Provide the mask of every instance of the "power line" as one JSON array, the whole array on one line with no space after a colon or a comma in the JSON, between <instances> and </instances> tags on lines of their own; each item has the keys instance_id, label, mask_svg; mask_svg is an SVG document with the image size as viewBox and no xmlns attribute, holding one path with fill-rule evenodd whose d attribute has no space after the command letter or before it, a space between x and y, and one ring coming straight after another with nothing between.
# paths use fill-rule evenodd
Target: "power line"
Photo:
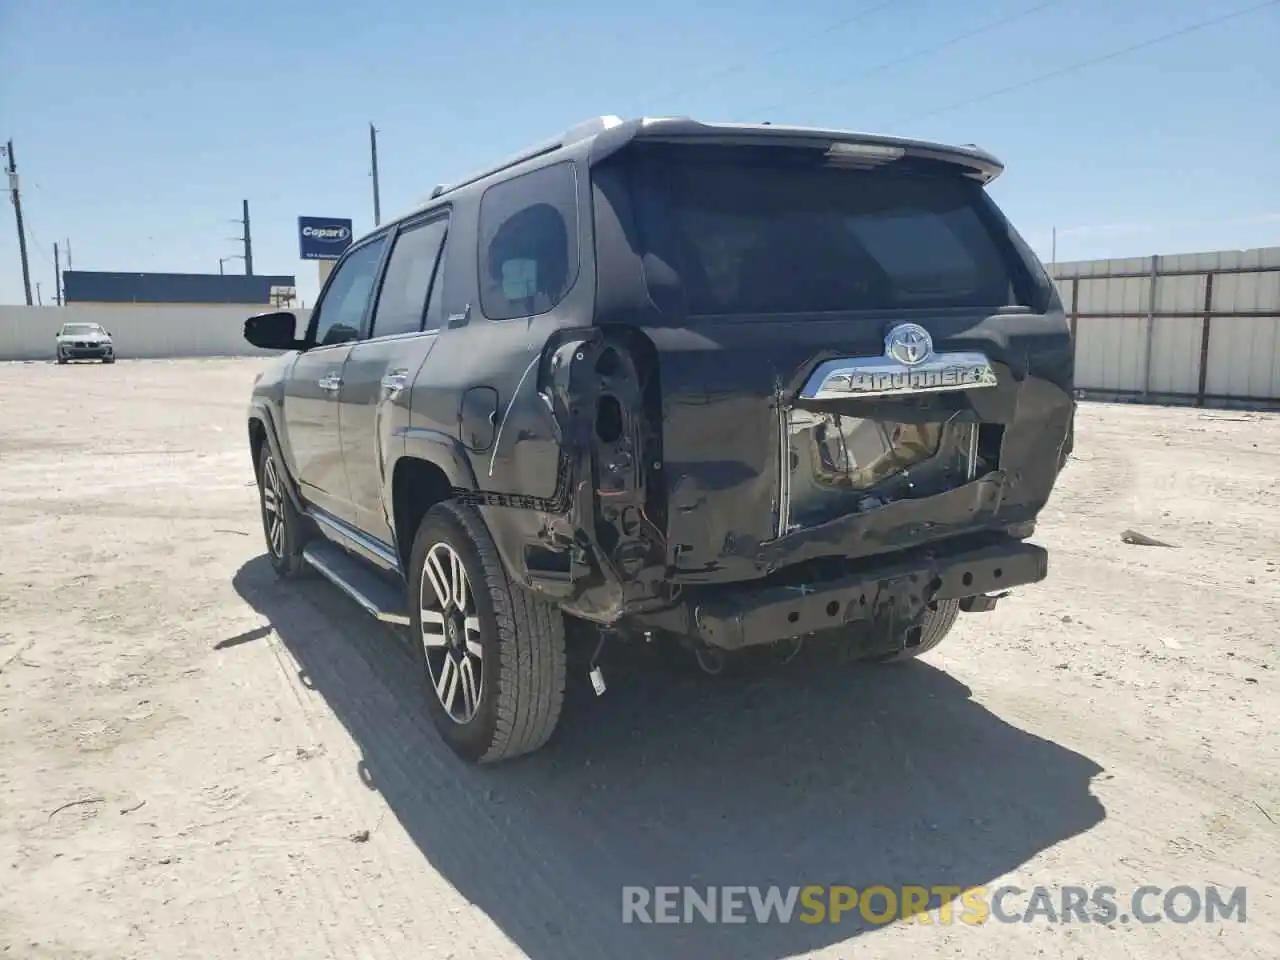
<instances>
[{"instance_id":1,"label":"power line","mask_svg":"<svg viewBox=\"0 0 1280 960\"><path fill-rule=\"evenodd\" d=\"M982 26L904 55L884 62L862 72L844 77L833 83L826 83L804 90L785 101L777 102L755 110L752 118L743 116L738 119L754 119L789 103L796 98L837 89L895 67L989 32L1038 12L1060 1L1046 0L1036 5L989 22Z\"/></svg>"},{"instance_id":2,"label":"power line","mask_svg":"<svg viewBox=\"0 0 1280 960\"><path fill-rule=\"evenodd\" d=\"M775 58L791 51L809 42L823 37L851 25L890 7L906 5L902 0L887 0L826 25L815 32L799 37L773 50L744 61L740 61L715 72L696 79L662 96L662 100L668 100L680 95L695 87L700 87L757 65L763 61ZM650 98L647 102L652 103L655 98Z\"/></svg>"},{"instance_id":3,"label":"power line","mask_svg":"<svg viewBox=\"0 0 1280 960\"><path fill-rule=\"evenodd\" d=\"M1000 96L1052 79L1121 57L1134 52L1276 5L1280 0L1269 0L1263 3L1205 20L1171 32L1095 57L1000 88L907 118L900 123L911 123Z\"/></svg>"},{"instance_id":4,"label":"power line","mask_svg":"<svg viewBox=\"0 0 1280 960\"><path fill-rule=\"evenodd\" d=\"M45 249L36 232L29 222L26 225L26 232L34 242L36 251L48 266L54 267L53 261L49 256Z\"/></svg>"}]
</instances>

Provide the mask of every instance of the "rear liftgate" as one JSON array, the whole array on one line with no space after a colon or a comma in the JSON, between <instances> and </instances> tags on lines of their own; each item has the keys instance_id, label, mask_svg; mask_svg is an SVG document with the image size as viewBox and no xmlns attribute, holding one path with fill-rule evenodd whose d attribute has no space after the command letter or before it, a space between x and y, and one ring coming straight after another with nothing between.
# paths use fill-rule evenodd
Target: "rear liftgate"
<instances>
[{"instance_id":1,"label":"rear liftgate","mask_svg":"<svg viewBox=\"0 0 1280 960\"><path fill-rule=\"evenodd\" d=\"M973 481L978 476L981 424L967 404L937 420L938 408L918 405L915 397L995 387L999 381L986 355L978 352L934 353L930 332L914 323L893 326L885 337L883 357L845 358L825 361L811 375L792 404L779 402L780 471L777 537L781 538L842 516L876 510L891 503L936 495ZM926 575L908 565L905 570L880 570L878 580L859 586L842 619L869 623L872 633L908 646L919 642L922 617L945 583L935 570ZM895 399L906 401L895 419L884 419L885 407ZM825 613L845 604L829 601Z\"/></svg>"},{"instance_id":2,"label":"rear liftgate","mask_svg":"<svg viewBox=\"0 0 1280 960\"><path fill-rule=\"evenodd\" d=\"M886 336L884 357L833 359L818 366L791 404L779 401L779 504L776 535L780 538L844 515L865 512L898 501L930 496L956 488L977 478L982 424L966 404L940 408L914 402L918 396L995 387L999 382L986 355L976 352L934 354L929 332L915 323L895 325Z\"/></svg>"},{"instance_id":3,"label":"rear liftgate","mask_svg":"<svg viewBox=\"0 0 1280 960\"><path fill-rule=\"evenodd\" d=\"M978 351L934 353L930 332L915 323L899 323L885 335L883 356L839 358L822 363L790 400L778 395L779 466L775 545L829 524L887 509L918 509L909 503L957 490L997 471L1004 426L983 421L969 397L1000 385L988 356ZM1028 543L968 544L964 549L931 550L926 534L922 548L876 555L845 569L814 577L811 563L753 590L753 600L744 611L731 596L711 596L695 607L692 626L701 641L714 648L731 650L855 623L870 626L869 639L883 638L900 647L918 639L925 610L938 600L960 599L965 609L977 611L995 606L987 591L1041 579L1047 571L1044 550ZM933 525L922 510L916 532L925 533ZM992 491L974 490L978 499L999 491L997 482Z\"/></svg>"}]
</instances>

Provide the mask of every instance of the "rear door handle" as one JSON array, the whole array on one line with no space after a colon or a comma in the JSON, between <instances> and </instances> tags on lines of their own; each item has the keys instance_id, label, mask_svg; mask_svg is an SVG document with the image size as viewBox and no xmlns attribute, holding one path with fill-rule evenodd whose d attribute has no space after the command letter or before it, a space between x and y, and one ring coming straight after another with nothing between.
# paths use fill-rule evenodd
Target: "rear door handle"
<instances>
[{"instance_id":1,"label":"rear door handle","mask_svg":"<svg viewBox=\"0 0 1280 960\"><path fill-rule=\"evenodd\" d=\"M327 391L336 391L342 386L342 378L336 374L329 374L319 380L318 384L321 389Z\"/></svg>"},{"instance_id":2,"label":"rear door handle","mask_svg":"<svg viewBox=\"0 0 1280 960\"><path fill-rule=\"evenodd\" d=\"M394 396L400 392L405 387L407 380L407 370L402 369L390 372L381 378L381 386L388 396Z\"/></svg>"},{"instance_id":3,"label":"rear door handle","mask_svg":"<svg viewBox=\"0 0 1280 960\"><path fill-rule=\"evenodd\" d=\"M470 303L464 305L462 311L457 313L451 314L446 318L446 327L452 329L466 325L469 320L471 309Z\"/></svg>"}]
</instances>

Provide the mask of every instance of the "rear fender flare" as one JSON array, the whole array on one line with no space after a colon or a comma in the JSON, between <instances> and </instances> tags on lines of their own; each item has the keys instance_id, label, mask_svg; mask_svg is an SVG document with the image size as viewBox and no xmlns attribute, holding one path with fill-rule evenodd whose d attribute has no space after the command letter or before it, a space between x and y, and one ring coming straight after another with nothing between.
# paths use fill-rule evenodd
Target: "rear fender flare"
<instances>
[{"instance_id":1,"label":"rear fender flare","mask_svg":"<svg viewBox=\"0 0 1280 960\"><path fill-rule=\"evenodd\" d=\"M402 450L387 463L386 482L389 488L399 459L407 457L431 463L443 472L452 489L471 492L478 489L475 473L465 449L458 438L435 429L410 427L404 434Z\"/></svg>"},{"instance_id":2,"label":"rear fender flare","mask_svg":"<svg viewBox=\"0 0 1280 960\"><path fill-rule=\"evenodd\" d=\"M440 470L449 485L452 497L475 505L493 540L504 567L513 583L528 589L528 575L523 562L525 545L537 538L537 532L543 523L542 514L530 508L484 502L472 463L460 439L442 431L423 428L412 428L405 433L402 452L387 465L389 517L391 529L397 529L392 488L397 465L404 457L429 463Z\"/></svg>"}]
</instances>

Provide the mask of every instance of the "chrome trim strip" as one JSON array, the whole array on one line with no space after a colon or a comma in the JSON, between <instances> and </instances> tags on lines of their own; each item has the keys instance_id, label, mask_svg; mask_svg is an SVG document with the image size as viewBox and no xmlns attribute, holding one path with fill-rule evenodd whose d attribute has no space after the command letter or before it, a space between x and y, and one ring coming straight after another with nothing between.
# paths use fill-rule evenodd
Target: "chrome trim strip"
<instances>
[{"instance_id":1,"label":"chrome trim strip","mask_svg":"<svg viewBox=\"0 0 1280 960\"><path fill-rule=\"evenodd\" d=\"M778 515L776 537L780 538L786 535L790 527L791 501L791 412L779 394L777 399L778 407L779 451L779 486Z\"/></svg>"},{"instance_id":2,"label":"chrome trim strip","mask_svg":"<svg viewBox=\"0 0 1280 960\"><path fill-rule=\"evenodd\" d=\"M339 544L389 572L401 573L398 558L390 546L355 529L343 521L315 507L311 507L307 512L308 516L326 529Z\"/></svg>"},{"instance_id":3,"label":"chrome trim strip","mask_svg":"<svg viewBox=\"0 0 1280 960\"><path fill-rule=\"evenodd\" d=\"M985 354L975 352L934 354L918 364L908 365L887 357L838 358L824 362L811 375L799 393L801 399L814 400L851 399L975 389L997 386L998 379Z\"/></svg>"},{"instance_id":4,"label":"chrome trim strip","mask_svg":"<svg viewBox=\"0 0 1280 960\"><path fill-rule=\"evenodd\" d=\"M404 614L381 610L376 604L334 570L314 551L309 547L303 549L303 559L318 572L352 599L369 614L381 622L399 626L409 626L410 618Z\"/></svg>"}]
</instances>

